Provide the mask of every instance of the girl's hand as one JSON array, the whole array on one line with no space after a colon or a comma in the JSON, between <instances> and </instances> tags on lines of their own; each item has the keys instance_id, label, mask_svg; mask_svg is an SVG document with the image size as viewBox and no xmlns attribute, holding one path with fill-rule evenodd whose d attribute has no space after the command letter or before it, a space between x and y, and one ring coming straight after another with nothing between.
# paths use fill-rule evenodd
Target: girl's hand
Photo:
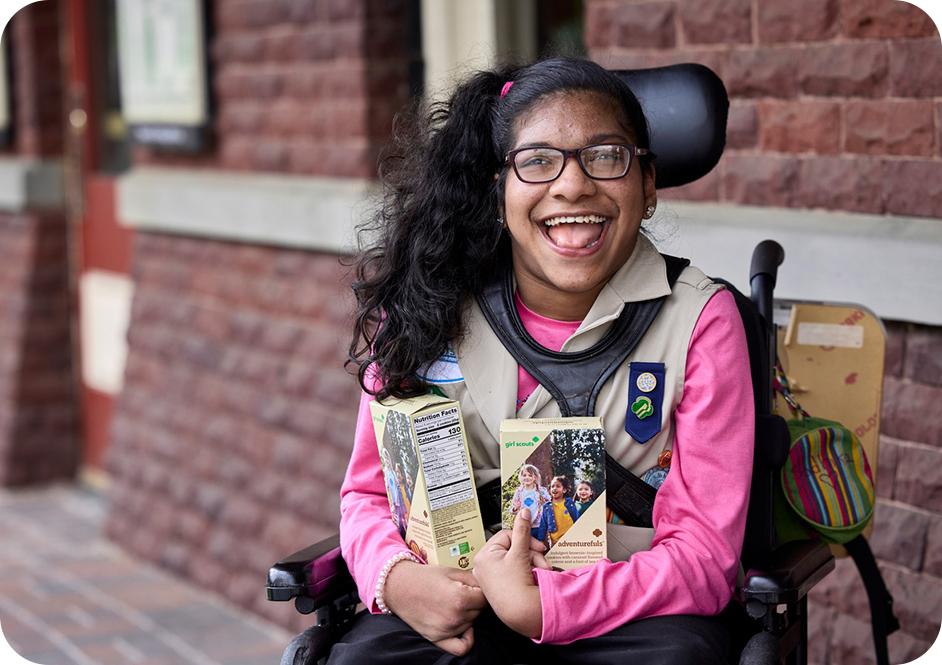
<instances>
[{"instance_id":1,"label":"girl's hand","mask_svg":"<svg viewBox=\"0 0 942 665\"><path fill-rule=\"evenodd\" d=\"M406 560L398 563L391 569L386 579L383 595L387 607L421 635L445 651L457 656L465 655L473 645L472 623L488 602L471 572L433 565L425 565Z\"/></svg>"},{"instance_id":2,"label":"girl's hand","mask_svg":"<svg viewBox=\"0 0 942 665\"><path fill-rule=\"evenodd\" d=\"M542 631L542 617L539 590L533 579L532 567L550 568L543 556L544 546L530 536L530 509L524 508L516 515L513 531L503 530L490 539L475 557L474 576L478 581L487 600L498 617L509 627L517 632L532 638L538 637Z\"/></svg>"}]
</instances>

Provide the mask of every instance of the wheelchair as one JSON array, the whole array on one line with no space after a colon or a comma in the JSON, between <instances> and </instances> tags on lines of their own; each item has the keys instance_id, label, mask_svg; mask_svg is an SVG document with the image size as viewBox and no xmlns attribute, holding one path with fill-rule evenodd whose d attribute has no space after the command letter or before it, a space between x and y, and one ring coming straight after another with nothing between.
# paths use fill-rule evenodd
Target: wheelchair
<instances>
[{"instance_id":1,"label":"wheelchair","mask_svg":"<svg viewBox=\"0 0 942 665\"><path fill-rule=\"evenodd\" d=\"M737 618L732 627L736 663L807 663L807 594L835 567L834 556L826 543L808 540L779 543L773 523L774 476L784 463L791 440L784 418L773 414L772 378L776 355L776 332L772 322L773 292L778 267L785 257L782 248L774 241L764 241L755 248L750 271L751 296L747 298L731 287L742 317L749 347L755 401L756 429L753 476L742 559L744 575L734 597ZM639 99L650 127L652 149L657 155L657 184L659 189L690 183L710 171L718 161L725 145L728 98L721 80L703 65L683 64L657 68L616 72L623 77ZM340 553L339 534L290 555L272 566L268 574L267 597L273 601L293 600L300 613L315 613L315 623L287 647L281 665L311 665L326 659L330 649L357 612L359 597Z\"/></svg>"}]
</instances>

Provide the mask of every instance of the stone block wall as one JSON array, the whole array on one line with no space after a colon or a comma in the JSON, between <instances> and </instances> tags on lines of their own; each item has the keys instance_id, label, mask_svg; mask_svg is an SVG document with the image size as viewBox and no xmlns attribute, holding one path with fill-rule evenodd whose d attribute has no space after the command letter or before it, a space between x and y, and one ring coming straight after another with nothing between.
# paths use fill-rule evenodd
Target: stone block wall
<instances>
[{"instance_id":1,"label":"stone block wall","mask_svg":"<svg viewBox=\"0 0 942 665\"><path fill-rule=\"evenodd\" d=\"M707 64L724 80L731 97L728 149L718 167L700 182L665 193L663 198L936 217L942 215L942 44L931 20L918 7L894 0L788 0L776 3L751 0L586 0L586 43L592 58L612 68L651 67L689 61Z\"/></svg>"},{"instance_id":2,"label":"stone block wall","mask_svg":"<svg viewBox=\"0 0 942 665\"><path fill-rule=\"evenodd\" d=\"M918 7L894 0L586 0L586 40L591 57L610 67L649 67L692 61L709 65L725 82L731 98L727 151L715 171L695 184L662 193L662 198L909 216L942 217L942 42L932 22ZM942 615L942 463L942 328L888 321L887 365L882 413L877 505L871 543L895 602L902 629L890 638L890 662L907 662L923 654L938 637ZM853 562L847 557L810 597L811 664L854 665L874 662L867 598Z\"/></svg>"},{"instance_id":3,"label":"stone block wall","mask_svg":"<svg viewBox=\"0 0 942 665\"><path fill-rule=\"evenodd\" d=\"M368 177L374 174L378 150L388 135L394 114L406 103L408 95L405 3L368 0L220 0L210 3L211 38L210 55L215 146L203 155L170 157L139 148L135 154L135 162L228 169L348 177Z\"/></svg>"},{"instance_id":4,"label":"stone block wall","mask_svg":"<svg viewBox=\"0 0 942 665\"><path fill-rule=\"evenodd\" d=\"M132 551L243 605L299 629L308 619L296 614L291 604L274 604L264 600L264 576L269 566L280 558L336 531L339 514L339 489L351 448L358 396L355 380L343 370L353 300L345 273L336 256L155 234L138 234L133 278L137 288L131 318L126 387L119 399L107 467L113 479L108 535Z\"/></svg>"},{"instance_id":5,"label":"stone block wall","mask_svg":"<svg viewBox=\"0 0 942 665\"><path fill-rule=\"evenodd\" d=\"M20 485L73 477L78 464L77 407L73 376L68 266L67 223L63 210L37 206L20 180L8 175L20 189L12 201L0 202L0 485ZM63 151L63 98L59 51L60 14L56 3L34 3L18 12L4 29L14 47L9 52L11 77L10 108L13 141L0 154L5 169L24 177L34 163L53 167Z\"/></svg>"},{"instance_id":6,"label":"stone block wall","mask_svg":"<svg viewBox=\"0 0 942 665\"><path fill-rule=\"evenodd\" d=\"M264 576L272 562L336 531L339 515L339 490L351 449L359 391L355 378L344 370L353 303L347 272L336 255L141 231L136 232L132 275L135 288L124 390L118 400L108 461L113 505L106 528L111 538L131 551L259 613L299 630L312 620L296 613L292 604L265 601ZM393 115L408 101L405 3L368 0L218 0L210 4L214 145L198 156L172 155L140 148L134 152L134 166L203 168L212 170L360 178L374 175L376 158L391 129ZM278 224L276 206L266 223Z\"/></svg>"},{"instance_id":7,"label":"stone block wall","mask_svg":"<svg viewBox=\"0 0 942 665\"><path fill-rule=\"evenodd\" d=\"M64 216L60 213L0 214L0 486L15 486L73 477L79 460L75 432L76 406L71 364L72 358Z\"/></svg>"}]
</instances>

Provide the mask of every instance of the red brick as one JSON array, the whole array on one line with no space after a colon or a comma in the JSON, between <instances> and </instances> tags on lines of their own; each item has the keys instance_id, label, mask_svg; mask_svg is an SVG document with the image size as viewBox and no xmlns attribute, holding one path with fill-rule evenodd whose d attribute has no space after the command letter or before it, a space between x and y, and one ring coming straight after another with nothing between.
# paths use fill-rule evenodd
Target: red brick
<instances>
[{"instance_id":1,"label":"red brick","mask_svg":"<svg viewBox=\"0 0 942 665\"><path fill-rule=\"evenodd\" d=\"M820 208L879 214L883 212L883 203L881 191L882 166L880 161L861 158L853 159L842 157L822 157L809 158L800 160L796 185L792 201L797 206L812 208Z\"/></svg>"},{"instance_id":2,"label":"red brick","mask_svg":"<svg viewBox=\"0 0 942 665\"><path fill-rule=\"evenodd\" d=\"M840 105L834 102L804 101L774 101L760 102L757 107L759 120L759 141L761 149L766 152L778 152L834 154L839 151L841 132Z\"/></svg>"},{"instance_id":3,"label":"red brick","mask_svg":"<svg viewBox=\"0 0 942 665\"><path fill-rule=\"evenodd\" d=\"M736 49L729 53L723 78L731 97L767 97L790 98L796 96L798 89L798 65L803 50L790 48L759 48L755 49Z\"/></svg>"},{"instance_id":4,"label":"red brick","mask_svg":"<svg viewBox=\"0 0 942 665\"><path fill-rule=\"evenodd\" d=\"M887 94L888 87L889 57L887 44L876 42L857 43L847 42L814 47L804 50L799 66L799 80L801 91L806 94L828 96L843 96L881 97Z\"/></svg>"},{"instance_id":5,"label":"red brick","mask_svg":"<svg viewBox=\"0 0 942 665\"><path fill-rule=\"evenodd\" d=\"M906 350L904 376L915 382L942 387L942 328L925 326L912 326L906 337Z\"/></svg>"},{"instance_id":6,"label":"red brick","mask_svg":"<svg viewBox=\"0 0 942 665\"><path fill-rule=\"evenodd\" d=\"M852 616L838 613L831 628L830 642L828 653L828 665L870 665L875 662L874 649L872 645L871 628L869 621L865 619L869 614Z\"/></svg>"},{"instance_id":7,"label":"red brick","mask_svg":"<svg viewBox=\"0 0 942 665\"><path fill-rule=\"evenodd\" d=\"M936 134L936 145L938 150L938 154L942 157L942 103L937 103L936 106L935 118Z\"/></svg>"},{"instance_id":8,"label":"red brick","mask_svg":"<svg viewBox=\"0 0 942 665\"><path fill-rule=\"evenodd\" d=\"M927 574L937 577L942 577L942 515L934 514L929 515L929 526L927 536L926 551L923 571Z\"/></svg>"},{"instance_id":9,"label":"red brick","mask_svg":"<svg viewBox=\"0 0 942 665\"><path fill-rule=\"evenodd\" d=\"M932 102L926 101L852 101L845 103L845 142L844 149L848 152L874 154L907 155L932 157L935 153L935 131Z\"/></svg>"},{"instance_id":10,"label":"red brick","mask_svg":"<svg viewBox=\"0 0 942 665\"><path fill-rule=\"evenodd\" d=\"M935 97L942 96L942 41L937 38L908 41L899 41L892 43L889 52L889 65L890 95L902 97Z\"/></svg>"},{"instance_id":11,"label":"red brick","mask_svg":"<svg viewBox=\"0 0 942 665\"><path fill-rule=\"evenodd\" d=\"M333 31L326 26L321 25L319 26L313 26L305 30L299 35L298 42L298 55L300 60L322 60L334 57L334 38Z\"/></svg>"},{"instance_id":12,"label":"red brick","mask_svg":"<svg viewBox=\"0 0 942 665\"><path fill-rule=\"evenodd\" d=\"M841 19L843 35L856 38L913 38L934 36L937 31L932 21L924 11L911 3L886 0L841 0Z\"/></svg>"},{"instance_id":13,"label":"red brick","mask_svg":"<svg viewBox=\"0 0 942 665\"><path fill-rule=\"evenodd\" d=\"M883 183L886 212L890 214L922 216L929 217L942 217L942 161L886 160L883 165Z\"/></svg>"},{"instance_id":14,"label":"red brick","mask_svg":"<svg viewBox=\"0 0 942 665\"><path fill-rule=\"evenodd\" d=\"M712 171L692 183L684 186L658 190L659 196L665 201L678 200L701 201L720 201L720 188L722 181L722 164L718 164Z\"/></svg>"},{"instance_id":15,"label":"red brick","mask_svg":"<svg viewBox=\"0 0 942 665\"><path fill-rule=\"evenodd\" d=\"M584 7L584 18L585 26L584 35L587 49L609 48L614 42L613 4L607 0L586 0Z\"/></svg>"},{"instance_id":16,"label":"red brick","mask_svg":"<svg viewBox=\"0 0 942 665\"><path fill-rule=\"evenodd\" d=\"M888 588L894 599L894 611L900 622L902 631L920 640L933 641L939 634L942 615L942 579L910 571L898 567L880 566Z\"/></svg>"},{"instance_id":17,"label":"red brick","mask_svg":"<svg viewBox=\"0 0 942 665\"><path fill-rule=\"evenodd\" d=\"M737 155L730 154L723 160L723 188L725 199L731 202L748 204L787 207L792 204L793 192L798 175L798 160L792 157Z\"/></svg>"},{"instance_id":18,"label":"red brick","mask_svg":"<svg viewBox=\"0 0 942 665\"><path fill-rule=\"evenodd\" d=\"M933 445L942 445L942 422L937 418L925 417L929 414L937 413L937 406L942 395L942 388L915 383L887 376L884 383L882 431L888 435L905 440Z\"/></svg>"},{"instance_id":19,"label":"red brick","mask_svg":"<svg viewBox=\"0 0 942 665\"><path fill-rule=\"evenodd\" d=\"M901 443L881 433L879 440L876 484L877 496L889 499L894 498L896 469L898 465L899 451Z\"/></svg>"},{"instance_id":20,"label":"red brick","mask_svg":"<svg viewBox=\"0 0 942 665\"><path fill-rule=\"evenodd\" d=\"M787 2L757 2L758 14L758 39L760 43L804 42L825 40L834 36L838 29L838 0L791 0Z\"/></svg>"},{"instance_id":21,"label":"red brick","mask_svg":"<svg viewBox=\"0 0 942 665\"><path fill-rule=\"evenodd\" d=\"M835 560L835 570L827 576L809 593L809 601L822 606L835 609L838 613L860 616L867 616L869 612L867 596L858 572L853 560L848 557L843 557Z\"/></svg>"},{"instance_id":22,"label":"red brick","mask_svg":"<svg viewBox=\"0 0 942 665\"><path fill-rule=\"evenodd\" d=\"M693 44L739 44L752 42L752 3L748 0L703 0L696 3L680 3L679 8L681 24L686 43Z\"/></svg>"},{"instance_id":23,"label":"red brick","mask_svg":"<svg viewBox=\"0 0 942 665\"><path fill-rule=\"evenodd\" d=\"M932 447L914 445L900 447L894 496L896 500L921 508L942 513L942 450Z\"/></svg>"},{"instance_id":24,"label":"red brick","mask_svg":"<svg viewBox=\"0 0 942 665\"><path fill-rule=\"evenodd\" d=\"M873 521L873 529L869 539L872 550L878 559L891 562L915 571L921 570L926 552L926 542L930 517L929 513L912 509L900 504L879 501L876 506Z\"/></svg>"},{"instance_id":25,"label":"red brick","mask_svg":"<svg viewBox=\"0 0 942 665\"><path fill-rule=\"evenodd\" d=\"M638 4L624 4L616 5L613 12L615 46L631 49L658 48L672 48L676 42L674 4L666 2L646 2Z\"/></svg>"},{"instance_id":26,"label":"red brick","mask_svg":"<svg viewBox=\"0 0 942 665\"><path fill-rule=\"evenodd\" d=\"M758 139L758 122L755 102L733 100L730 106L727 127L727 148L735 149L752 148L756 146Z\"/></svg>"}]
</instances>

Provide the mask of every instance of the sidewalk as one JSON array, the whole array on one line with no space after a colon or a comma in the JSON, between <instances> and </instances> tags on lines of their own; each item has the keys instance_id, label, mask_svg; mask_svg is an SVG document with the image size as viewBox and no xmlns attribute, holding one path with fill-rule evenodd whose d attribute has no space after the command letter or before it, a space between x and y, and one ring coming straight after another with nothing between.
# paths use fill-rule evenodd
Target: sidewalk
<instances>
[{"instance_id":1,"label":"sidewalk","mask_svg":"<svg viewBox=\"0 0 942 665\"><path fill-rule=\"evenodd\" d=\"M107 505L101 497L78 487L62 485L40 490L0 491L0 622L5 639L25 658L46 665L277 665L282 650L292 638L289 633L235 607L208 592L200 591L149 564L133 559L101 535ZM263 593L263 580L259 581L259 593Z\"/></svg>"}]
</instances>

